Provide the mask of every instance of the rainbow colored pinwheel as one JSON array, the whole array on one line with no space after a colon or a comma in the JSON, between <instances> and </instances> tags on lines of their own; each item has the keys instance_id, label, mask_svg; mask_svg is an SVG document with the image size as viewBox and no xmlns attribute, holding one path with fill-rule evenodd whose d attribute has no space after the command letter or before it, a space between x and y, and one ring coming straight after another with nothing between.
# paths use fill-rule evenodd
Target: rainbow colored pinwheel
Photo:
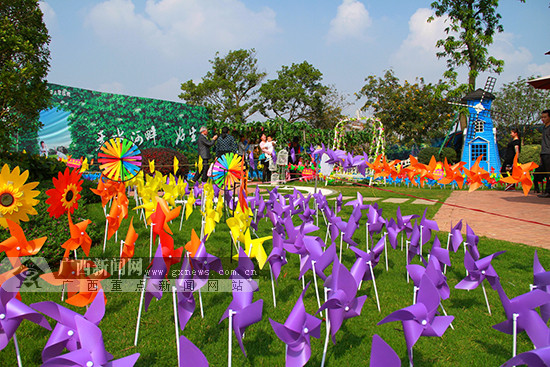
<instances>
[{"instance_id":1,"label":"rainbow colored pinwheel","mask_svg":"<svg viewBox=\"0 0 550 367\"><path fill-rule=\"evenodd\" d=\"M219 187L226 188L232 188L237 183L241 181L244 168L242 157L233 153L227 153L218 158L214 164L212 170L212 179Z\"/></svg>"},{"instance_id":2,"label":"rainbow colored pinwheel","mask_svg":"<svg viewBox=\"0 0 550 367\"><path fill-rule=\"evenodd\" d=\"M280 324L270 318L269 320L274 331L278 338L282 340L286 345L286 366L289 367L299 366L300 367L305 365L311 356L310 337L314 337L318 339L320 336L321 320L307 313L304 306L303 297L311 283L308 283L298 299L284 324Z\"/></svg>"},{"instance_id":3,"label":"rainbow colored pinwheel","mask_svg":"<svg viewBox=\"0 0 550 367\"><path fill-rule=\"evenodd\" d=\"M111 180L120 182L127 181L136 176L141 169L141 153L138 147L131 141L124 138L116 137L110 139L103 144L98 155L98 161L100 164L100 168L105 176Z\"/></svg>"}]
</instances>

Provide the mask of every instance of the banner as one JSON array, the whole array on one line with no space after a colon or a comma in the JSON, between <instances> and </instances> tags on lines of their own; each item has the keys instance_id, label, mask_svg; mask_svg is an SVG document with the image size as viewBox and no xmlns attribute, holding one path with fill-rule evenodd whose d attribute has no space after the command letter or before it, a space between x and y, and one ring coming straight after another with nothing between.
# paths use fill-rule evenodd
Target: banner
<instances>
[{"instance_id":1,"label":"banner","mask_svg":"<svg viewBox=\"0 0 550 367\"><path fill-rule=\"evenodd\" d=\"M183 103L100 92L55 84L47 84L52 94L52 108L41 112L40 119L44 126L38 133L37 145L44 141L50 154L63 153L78 157L95 157L100 146L111 137L118 136L130 139L142 149L153 147L164 147L182 150L194 150L200 126L205 125L210 118L206 108L187 105Z\"/></svg>"}]
</instances>

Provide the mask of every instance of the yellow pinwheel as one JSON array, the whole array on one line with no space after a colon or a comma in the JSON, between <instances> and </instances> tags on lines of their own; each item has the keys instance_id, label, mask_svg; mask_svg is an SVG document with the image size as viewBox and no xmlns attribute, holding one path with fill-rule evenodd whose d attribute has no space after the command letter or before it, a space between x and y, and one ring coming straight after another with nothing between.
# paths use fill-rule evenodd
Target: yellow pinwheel
<instances>
[{"instance_id":1,"label":"yellow pinwheel","mask_svg":"<svg viewBox=\"0 0 550 367\"><path fill-rule=\"evenodd\" d=\"M265 250L263 246L263 243L268 240L272 239L272 236L268 236L254 239L251 238L250 231L246 231L245 236L244 234L245 240L244 242L245 246L245 251L250 258L255 258L258 262L259 268L262 269L265 264L267 260L267 255Z\"/></svg>"},{"instance_id":2,"label":"yellow pinwheel","mask_svg":"<svg viewBox=\"0 0 550 367\"><path fill-rule=\"evenodd\" d=\"M185 207L186 207L185 212L186 220L188 219L191 214L193 210L196 199L194 196L193 191L191 191L188 197Z\"/></svg>"},{"instance_id":3,"label":"yellow pinwheel","mask_svg":"<svg viewBox=\"0 0 550 367\"><path fill-rule=\"evenodd\" d=\"M174 175L178 175L177 174L179 167L179 161L175 155L174 158L173 166L174 170Z\"/></svg>"},{"instance_id":4,"label":"yellow pinwheel","mask_svg":"<svg viewBox=\"0 0 550 367\"><path fill-rule=\"evenodd\" d=\"M149 169L151 174L153 174L155 171L155 162L154 160L150 160L149 163Z\"/></svg>"}]
</instances>

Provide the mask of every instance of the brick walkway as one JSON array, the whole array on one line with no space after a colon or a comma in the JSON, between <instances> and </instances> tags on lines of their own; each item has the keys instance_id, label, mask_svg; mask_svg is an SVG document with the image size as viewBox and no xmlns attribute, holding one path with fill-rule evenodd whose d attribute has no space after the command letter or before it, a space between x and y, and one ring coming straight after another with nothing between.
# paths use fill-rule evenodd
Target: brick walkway
<instances>
[{"instance_id":1,"label":"brick walkway","mask_svg":"<svg viewBox=\"0 0 550 367\"><path fill-rule=\"evenodd\" d=\"M454 225L463 218L463 233L465 233L465 223L469 224L477 235L550 249L550 198L539 198L532 193L525 197L521 191L478 190L470 193L466 191L454 191L442 206L434 218L437 222L441 230L449 231L451 227L451 219ZM459 208L451 205L457 205L463 207L480 210L485 212ZM529 221L541 223L539 224L529 223Z\"/></svg>"}]
</instances>

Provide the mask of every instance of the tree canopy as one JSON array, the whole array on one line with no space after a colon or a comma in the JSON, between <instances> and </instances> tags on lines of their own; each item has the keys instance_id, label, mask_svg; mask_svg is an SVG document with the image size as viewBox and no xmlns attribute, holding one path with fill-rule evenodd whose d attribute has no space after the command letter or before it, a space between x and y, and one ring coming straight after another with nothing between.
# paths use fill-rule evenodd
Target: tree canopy
<instances>
[{"instance_id":1,"label":"tree canopy","mask_svg":"<svg viewBox=\"0 0 550 367\"><path fill-rule=\"evenodd\" d=\"M504 61L489 55L487 47L492 44L494 35L504 31L500 22L501 16L497 11L499 0L439 0L431 3L431 8L435 10L436 17L448 17L450 21L445 29L446 38L438 40L436 46L442 50L436 54L438 58L446 58L448 70L444 73L445 77L456 83L457 74L456 68L465 65L469 68L468 83L470 90L475 90L476 79L480 72L489 71L499 73L503 70ZM430 17L427 21L432 21L434 17Z\"/></svg>"},{"instance_id":2,"label":"tree canopy","mask_svg":"<svg viewBox=\"0 0 550 367\"><path fill-rule=\"evenodd\" d=\"M50 40L47 29L43 21L43 15L36 0L1 0L0 5L0 149L6 150L10 148L13 138L20 134L36 132L40 126L38 119L40 111L48 107L50 96L45 79L48 74L50 54L48 47Z\"/></svg>"},{"instance_id":3,"label":"tree canopy","mask_svg":"<svg viewBox=\"0 0 550 367\"><path fill-rule=\"evenodd\" d=\"M418 79L412 84L406 81L402 84L392 70L388 70L383 77L370 76L366 78L367 83L356 95L358 99L365 97L366 101L362 109L366 110L371 109L375 117L379 117L384 126L386 134L386 140L389 144L396 143L403 145L409 145L413 143L419 145L423 143L429 144L431 139L443 137L451 123L452 113L452 106L448 104L443 95L445 88L441 83L435 85L425 84L423 79Z\"/></svg>"},{"instance_id":4,"label":"tree canopy","mask_svg":"<svg viewBox=\"0 0 550 367\"><path fill-rule=\"evenodd\" d=\"M215 59L209 61L212 65L212 69L202 78L202 82L195 84L191 79L181 85L182 93L178 96L188 104L202 106L210 110L214 119L226 122L243 122L257 111L257 96L262 80L266 77L266 73L258 70L254 49L246 50L231 51L223 58L217 53Z\"/></svg>"}]
</instances>

